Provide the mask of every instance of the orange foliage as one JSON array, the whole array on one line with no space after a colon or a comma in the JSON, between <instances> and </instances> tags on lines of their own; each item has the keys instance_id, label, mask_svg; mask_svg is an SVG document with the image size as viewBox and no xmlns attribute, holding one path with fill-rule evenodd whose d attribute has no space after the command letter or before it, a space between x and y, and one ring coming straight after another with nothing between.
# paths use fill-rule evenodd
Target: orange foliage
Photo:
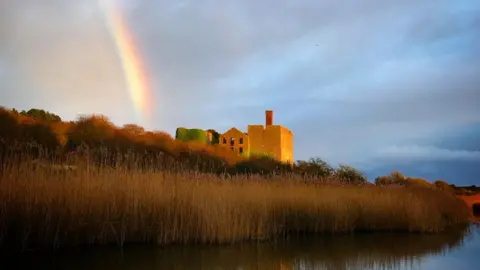
<instances>
[{"instance_id":1,"label":"orange foliage","mask_svg":"<svg viewBox=\"0 0 480 270\"><path fill-rule=\"evenodd\" d=\"M81 116L76 122L40 122L27 116L19 114L7 109L0 108L0 136L3 140L20 142L34 142L50 150L61 149L64 154L70 152L81 146L87 146L93 149L104 147L110 150L125 152L126 151L133 151L142 155L147 152L153 155L161 153L171 157L196 160L203 159L220 164L225 164L231 166L246 159L224 147L214 146L192 142L184 142L176 140L168 133L159 131L145 131L143 127L133 124L128 124L120 127L115 126L106 116L101 115Z\"/></svg>"}]
</instances>

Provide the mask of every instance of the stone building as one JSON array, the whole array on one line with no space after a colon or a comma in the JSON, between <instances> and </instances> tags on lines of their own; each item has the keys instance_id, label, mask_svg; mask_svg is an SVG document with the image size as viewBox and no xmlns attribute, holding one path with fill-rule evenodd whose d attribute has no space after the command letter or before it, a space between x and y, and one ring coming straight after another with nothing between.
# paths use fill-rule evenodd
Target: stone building
<instances>
[{"instance_id":1,"label":"stone building","mask_svg":"<svg viewBox=\"0 0 480 270\"><path fill-rule=\"evenodd\" d=\"M245 155L256 154L266 154L270 155L276 159L283 162L292 164L294 162L293 149L293 135L292 131L285 127L280 125L273 125L273 111L267 110L266 113L266 125L248 125L248 133L244 133L238 129L234 127L220 135L219 144L229 147L233 150Z\"/></svg>"}]
</instances>

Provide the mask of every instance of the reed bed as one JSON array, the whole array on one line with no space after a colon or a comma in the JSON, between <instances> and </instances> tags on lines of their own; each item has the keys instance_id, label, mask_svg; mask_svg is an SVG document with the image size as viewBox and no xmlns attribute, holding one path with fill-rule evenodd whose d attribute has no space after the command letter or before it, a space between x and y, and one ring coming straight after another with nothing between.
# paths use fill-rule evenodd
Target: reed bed
<instances>
[{"instance_id":1,"label":"reed bed","mask_svg":"<svg viewBox=\"0 0 480 270\"><path fill-rule=\"evenodd\" d=\"M464 203L453 195L439 190L422 187L392 188L370 186L320 185L290 178L286 175L279 175L267 178L253 175L235 176L201 173L192 171L180 172L137 171L129 169L81 166L72 169L61 166L39 166L31 162L5 163L0 171L0 249L10 250L51 249L88 245L147 243L160 245L201 243L206 244L233 243L246 240L272 240L313 233L338 233L358 231L400 231L430 233L441 232L456 224L468 223L469 212Z\"/></svg>"}]
</instances>

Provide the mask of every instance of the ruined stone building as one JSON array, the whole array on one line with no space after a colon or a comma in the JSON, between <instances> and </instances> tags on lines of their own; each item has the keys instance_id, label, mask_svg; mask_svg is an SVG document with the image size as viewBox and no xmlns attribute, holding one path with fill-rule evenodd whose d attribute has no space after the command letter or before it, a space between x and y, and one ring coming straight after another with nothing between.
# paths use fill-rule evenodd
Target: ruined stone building
<instances>
[{"instance_id":1,"label":"ruined stone building","mask_svg":"<svg viewBox=\"0 0 480 270\"><path fill-rule=\"evenodd\" d=\"M233 150L245 155L256 154L267 154L272 156L278 160L290 164L294 162L293 149L293 135L292 131L285 127L280 125L273 125L273 111L267 110L266 113L266 125L248 125L248 132L244 133L238 129L234 127L220 135L219 144L229 147Z\"/></svg>"}]
</instances>

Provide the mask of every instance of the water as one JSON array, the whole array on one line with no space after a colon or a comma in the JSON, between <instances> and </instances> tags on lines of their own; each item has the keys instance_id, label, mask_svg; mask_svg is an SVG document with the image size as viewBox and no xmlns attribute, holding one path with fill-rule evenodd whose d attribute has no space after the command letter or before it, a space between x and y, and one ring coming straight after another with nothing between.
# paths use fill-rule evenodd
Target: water
<instances>
[{"instance_id":1,"label":"water","mask_svg":"<svg viewBox=\"0 0 480 270\"><path fill-rule=\"evenodd\" d=\"M12 269L175 269L316 269L375 269L470 270L480 269L480 226L473 226L469 229L442 234L429 235L413 234L395 234L379 233L336 236L319 236L302 239L298 238L275 243L253 243L222 246L204 246L170 247L162 248L147 246L132 246L121 249L115 248L100 248L45 254L33 253L3 260L2 269L8 269L7 265L12 265Z\"/></svg>"}]
</instances>

